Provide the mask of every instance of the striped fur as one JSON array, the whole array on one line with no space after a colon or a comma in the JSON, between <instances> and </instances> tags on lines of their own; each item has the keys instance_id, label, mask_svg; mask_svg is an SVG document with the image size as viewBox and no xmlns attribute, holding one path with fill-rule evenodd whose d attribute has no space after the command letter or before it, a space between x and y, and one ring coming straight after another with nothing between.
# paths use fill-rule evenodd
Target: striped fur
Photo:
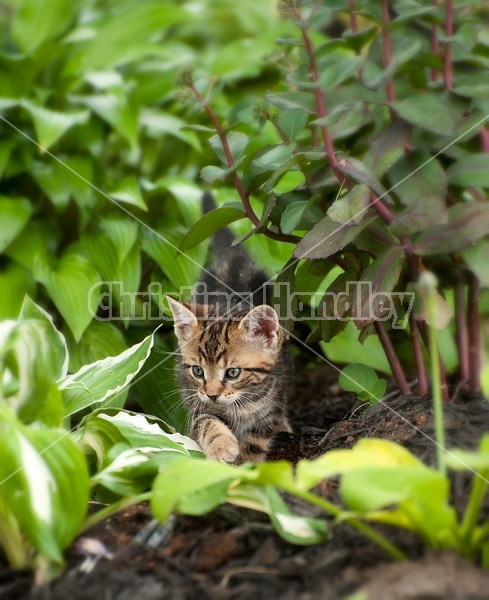
<instances>
[{"instance_id":1,"label":"striped fur","mask_svg":"<svg viewBox=\"0 0 489 600\"><path fill-rule=\"evenodd\" d=\"M191 415L190 434L200 445L209 459L230 463L258 462L264 459L274 435L281 431L290 431L286 415L287 392L291 385L292 365L285 338L274 309L268 305L259 305L246 310L237 308L229 315L219 315L213 306L190 305L169 298L181 355L179 369L180 385ZM266 278L252 265L242 249L228 250L226 261L220 263L219 274L227 274L226 280L240 283L238 292L249 285L248 290L255 291ZM213 291L225 292L217 282ZM233 270L233 261L241 266L238 271ZM206 308L212 318L202 317ZM236 372L236 368L240 371L238 377L229 377ZM253 281L246 281L248 275Z\"/></svg>"}]
</instances>

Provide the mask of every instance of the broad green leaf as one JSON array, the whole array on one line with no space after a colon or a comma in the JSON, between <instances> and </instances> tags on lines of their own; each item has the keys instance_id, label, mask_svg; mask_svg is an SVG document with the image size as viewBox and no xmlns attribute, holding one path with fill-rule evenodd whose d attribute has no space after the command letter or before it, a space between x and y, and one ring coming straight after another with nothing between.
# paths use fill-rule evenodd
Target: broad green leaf
<instances>
[{"instance_id":1,"label":"broad green leaf","mask_svg":"<svg viewBox=\"0 0 489 600\"><path fill-rule=\"evenodd\" d=\"M186 123L181 119L174 115L161 111L146 108L141 111L140 122L141 126L146 129L148 136L159 139L161 139L162 135L167 134L182 140L194 148L198 152L202 152L202 146L198 137L193 131L187 131L183 129Z\"/></svg>"},{"instance_id":2,"label":"broad green leaf","mask_svg":"<svg viewBox=\"0 0 489 600\"><path fill-rule=\"evenodd\" d=\"M196 246L224 227L237 220L245 218L246 214L243 209L233 206L224 206L215 209L203 215L184 237L180 245L180 251L185 252Z\"/></svg>"},{"instance_id":3,"label":"broad green leaf","mask_svg":"<svg viewBox=\"0 0 489 600\"><path fill-rule=\"evenodd\" d=\"M129 254L135 251L135 244L138 238L139 230L139 224L126 216L121 216L111 215L101 219L101 227L106 233L115 247L117 254L118 264L122 264Z\"/></svg>"},{"instance_id":4,"label":"broad green leaf","mask_svg":"<svg viewBox=\"0 0 489 600\"><path fill-rule=\"evenodd\" d=\"M4 268L0 270L0 288L2 291L2 300L0 304L0 321L7 319L15 319L18 315L24 298L27 294L33 296L35 293L36 285L30 272L15 262L9 262Z\"/></svg>"},{"instance_id":5,"label":"broad green leaf","mask_svg":"<svg viewBox=\"0 0 489 600\"><path fill-rule=\"evenodd\" d=\"M469 186L473 186L489 188L489 154L475 154L473 153L460 159L447 169L448 182L453 185L464 187Z\"/></svg>"},{"instance_id":6,"label":"broad green leaf","mask_svg":"<svg viewBox=\"0 0 489 600\"><path fill-rule=\"evenodd\" d=\"M271 521L275 529L283 539L291 543L303 545L317 544L328 540L328 530L326 520L316 519L294 514L290 511L278 492L273 486L266 486L265 490L268 513Z\"/></svg>"},{"instance_id":7,"label":"broad green leaf","mask_svg":"<svg viewBox=\"0 0 489 600\"><path fill-rule=\"evenodd\" d=\"M379 402L385 392L387 381L379 379L374 370L367 366L362 364L351 364L343 368L338 379L338 383L341 388L347 391L351 391L357 393L360 398L364 398L373 403Z\"/></svg>"},{"instance_id":8,"label":"broad green leaf","mask_svg":"<svg viewBox=\"0 0 489 600\"><path fill-rule=\"evenodd\" d=\"M45 286L52 300L70 328L76 340L78 341L96 313L98 304L98 287L100 276L91 263L82 255L69 251L59 260L57 267L53 270L38 261L34 268L34 277Z\"/></svg>"},{"instance_id":9,"label":"broad green leaf","mask_svg":"<svg viewBox=\"0 0 489 600\"><path fill-rule=\"evenodd\" d=\"M123 203L135 206L145 211L148 210L146 205L143 199L139 185L136 179L131 176L127 176L117 183L116 187L112 189L109 193L111 197Z\"/></svg>"},{"instance_id":10,"label":"broad green leaf","mask_svg":"<svg viewBox=\"0 0 489 600\"><path fill-rule=\"evenodd\" d=\"M440 202L445 203L445 199L447 190L447 178L444 170L439 161L435 159L428 153L424 151L416 150L401 158L397 162L389 171L388 175L391 185L391 189L400 199L405 206L418 203L424 198L438 198Z\"/></svg>"},{"instance_id":11,"label":"broad green leaf","mask_svg":"<svg viewBox=\"0 0 489 600\"><path fill-rule=\"evenodd\" d=\"M425 94L410 96L400 101L389 104L393 110L401 117L412 124L426 130L439 135L450 135L453 131L455 125L450 112L444 105L441 98L436 94Z\"/></svg>"},{"instance_id":12,"label":"broad green leaf","mask_svg":"<svg viewBox=\"0 0 489 600\"><path fill-rule=\"evenodd\" d=\"M284 92L268 94L264 97L271 104L283 110L299 110L314 114L315 108L315 101L313 93L297 91L299 92Z\"/></svg>"},{"instance_id":13,"label":"broad green leaf","mask_svg":"<svg viewBox=\"0 0 489 600\"><path fill-rule=\"evenodd\" d=\"M308 121L308 113L302 110L282 110L279 114L277 122L281 129L290 141L294 141L303 131Z\"/></svg>"},{"instance_id":14,"label":"broad green leaf","mask_svg":"<svg viewBox=\"0 0 489 600\"><path fill-rule=\"evenodd\" d=\"M346 224L357 225L361 222L370 203L370 197L371 193L367 186L363 185L356 185L342 197L335 200L326 213L334 223L341 224Z\"/></svg>"},{"instance_id":15,"label":"broad green leaf","mask_svg":"<svg viewBox=\"0 0 489 600\"><path fill-rule=\"evenodd\" d=\"M18 543L31 545L45 559L61 566L63 562L62 552L78 533L86 514L89 495L89 481L86 463L83 455L66 432L53 429L38 429L23 426L5 405L0 405L0 446L2 458L0 462L0 511L3 523L0 539L3 546L8 547L11 540L1 539L9 535L9 527L17 523L24 537L17 539Z\"/></svg>"},{"instance_id":16,"label":"broad green leaf","mask_svg":"<svg viewBox=\"0 0 489 600\"><path fill-rule=\"evenodd\" d=\"M105 358L84 366L77 372L62 379L59 383L59 388L62 393L65 404L65 415L69 416L93 404L99 404L110 399L114 399L117 395L127 389L131 382L141 369L149 354L154 341L154 333L145 338L139 343L127 349L119 355Z\"/></svg>"},{"instance_id":17,"label":"broad green leaf","mask_svg":"<svg viewBox=\"0 0 489 600\"><path fill-rule=\"evenodd\" d=\"M488 288L489 286L489 240L487 237L481 239L473 245L467 247L462 250L461 253L465 261L469 267L476 275L479 279L482 286Z\"/></svg>"},{"instance_id":18,"label":"broad green leaf","mask_svg":"<svg viewBox=\"0 0 489 600\"><path fill-rule=\"evenodd\" d=\"M65 31L73 19L77 8L78 2L70 0L25 0L21 5L20 9L15 15L12 22L12 36L23 52L29 54L35 51L44 43L57 37Z\"/></svg>"},{"instance_id":19,"label":"broad green leaf","mask_svg":"<svg viewBox=\"0 0 489 600\"><path fill-rule=\"evenodd\" d=\"M323 480L338 475L343 475L349 472L357 473L374 465L378 468L418 468L428 469L413 455L406 449L392 441L372 438L366 438L359 441L352 449L332 450L312 461L302 460L298 463L296 472L297 486L303 490L309 490Z\"/></svg>"},{"instance_id":20,"label":"broad green leaf","mask_svg":"<svg viewBox=\"0 0 489 600\"><path fill-rule=\"evenodd\" d=\"M480 442L477 450L451 449L449 453L446 456L447 466L451 469L458 471L476 471L475 476L479 476L483 473L489 474L489 436L486 432L483 436Z\"/></svg>"},{"instance_id":21,"label":"broad green leaf","mask_svg":"<svg viewBox=\"0 0 489 600\"><path fill-rule=\"evenodd\" d=\"M186 226L190 228L202 215L202 188L195 183L191 182L188 178L181 176L175 176L167 175L156 181L155 186L163 189L169 192L174 197L177 202Z\"/></svg>"},{"instance_id":22,"label":"broad green leaf","mask_svg":"<svg viewBox=\"0 0 489 600\"><path fill-rule=\"evenodd\" d=\"M372 222L375 217L365 217L359 225L339 225L333 221L329 216L325 216L322 220L317 223L303 238L296 247L293 255L297 258L306 258L311 259L322 258L326 258L341 250L356 238L359 233Z\"/></svg>"},{"instance_id":23,"label":"broad green leaf","mask_svg":"<svg viewBox=\"0 0 489 600\"><path fill-rule=\"evenodd\" d=\"M295 143L287 144L278 144L268 149L257 158L253 160L254 165L260 168L265 169L273 170L281 167L283 162L290 158L296 149L297 145Z\"/></svg>"},{"instance_id":24,"label":"broad green leaf","mask_svg":"<svg viewBox=\"0 0 489 600\"><path fill-rule=\"evenodd\" d=\"M444 224L448 221L448 213L446 204L444 200L438 196L420 196L406 207L405 210L395 217L391 224L392 233L398 237L407 236L424 231L428 226Z\"/></svg>"},{"instance_id":25,"label":"broad green leaf","mask_svg":"<svg viewBox=\"0 0 489 600\"><path fill-rule=\"evenodd\" d=\"M28 101L23 101L22 106L29 112L34 123L38 143L44 149L48 149L54 144L73 126L87 123L90 116L89 112L85 110L74 112L61 112L48 109L34 104Z\"/></svg>"},{"instance_id":26,"label":"broad green leaf","mask_svg":"<svg viewBox=\"0 0 489 600\"><path fill-rule=\"evenodd\" d=\"M281 215L280 225L283 233L289 234L297 229L301 221L308 206L308 201L297 201L287 205Z\"/></svg>"},{"instance_id":27,"label":"broad green leaf","mask_svg":"<svg viewBox=\"0 0 489 600\"><path fill-rule=\"evenodd\" d=\"M244 160L245 156L243 156L234 162L233 166L226 169L218 167L212 165L204 167L201 171L201 178L208 183L213 183L217 180L223 182L230 175L235 172Z\"/></svg>"},{"instance_id":28,"label":"broad green leaf","mask_svg":"<svg viewBox=\"0 0 489 600\"><path fill-rule=\"evenodd\" d=\"M156 518L163 522L168 518L172 511L179 510L181 505L187 501L187 512L193 509L192 514L203 514L226 501L228 488L233 481L240 479L240 470L236 466L210 461L203 461L198 459L182 458L170 463L161 471L154 482L151 503L152 512ZM212 493L211 497L207 496L207 502L205 506L194 502L190 504L187 500L201 492L210 489Z\"/></svg>"},{"instance_id":29,"label":"broad green leaf","mask_svg":"<svg viewBox=\"0 0 489 600\"><path fill-rule=\"evenodd\" d=\"M454 205L448 209L448 223L429 227L418 237L415 246L416 252L421 255L445 254L462 250L486 236L489 230L489 203L470 202Z\"/></svg>"},{"instance_id":30,"label":"broad green leaf","mask_svg":"<svg viewBox=\"0 0 489 600\"><path fill-rule=\"evenodd\" d=\"M82 104L91 110L115 129L130 145L133 149L137 149L138 135L138 107L135 101L122 91L114 91L104 94L96 94L89 96L71 96L70 99L73 103Z\"/></svg>"},{"instance_id":31,"label":"broad green leaf","mask_svg":"<svg viewBox=\"0 0 489 600\"><path fill-rule=\"evenodd\" d=\"M68 337L69 351L69 370L72 374L77 371L84 365L92 363L111 355L116 355L122 353L128 346L121 331L112 323L108 321L93 320L84 332L82 337L77 344L71 336Z\"/></svg>"},{"instance_id":32,"label":"broad green leaf","mask_svg":"<svg viewBox=\"0 0 489 600\"><path fill-rule=\"evenodd\" d=\"M364 327L375 320L388 320L397 318L396 306L391 292L398 283L402 268L406 259L403 247L399 246L393 246L386 249L371 263L363 273L354 294L352 314L358 328Z\"/></svg>"},{"instance_id":33,"label":"broad green leaf","mask_svg":"<svg viewBox=\"0 0 489 600\"><path fill-rule=\"evenodd\" d=\"M14 197L0 196L0 254L16 238L25 226L31 215L33 209L28 199L20 197Z\"/></svg>"},{"instance_id":34,"label":"broad green leaf","mask_svg":"<svg viewBox=\"0 0 489 600\"><path fill-rule=\"evenodd\" d=\"M144 230L143 235L142 248L155 262L174 286L172 290L166 290L178 294L180 288L194 285L203 268L207 251L207 244L201 244L183 253L178 250L187 229L183 226L172 221L171 228L163 225L161 229L164 233Z\"/></svg>"},{"instance_id":35,"label":"broad green leaf","mask_svg":"<svg viewBox=\"0 0 489 600\"><path fill-rule=\"evenodd\" d=\"M230 150L233 161L234 162L242 157L248 145L249 141L248 136L242 133L232 131L225 135ZM224 166L228 167L228 161L224 151L220 137L218 135L214 135L208 140L214 152Z\"/></svg>"}]
</instances>

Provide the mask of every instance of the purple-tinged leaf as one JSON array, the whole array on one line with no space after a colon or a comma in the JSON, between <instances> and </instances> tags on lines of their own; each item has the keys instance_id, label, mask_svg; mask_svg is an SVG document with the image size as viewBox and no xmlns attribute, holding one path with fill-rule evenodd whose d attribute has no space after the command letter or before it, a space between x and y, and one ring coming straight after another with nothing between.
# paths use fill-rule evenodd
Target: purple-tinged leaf
<instances>
[{"instance_id":1,"label":"purple-tinged leaf","mask_svg":"<svg viewBox=\"0 0 489 600\"><path fill-rule=\"evenodd\" d=\"M429 94L419 94L407 98L401 101L390 104L391 108L402 118L406 121L416 126L439 135L448 135L452 134L455 126L451 113L444 105L442 99L439 95Z\"/></svg>"},{"instance_id":2,"label":"purple-tinged leaf","mask_svg":"<svg viewBox=\"0 0 489 600\"><path fill-rule=\"evenodd\" d=\"M463 187L472 186L489 188L489 154L484 153L480 154L471 154L459 160L447 170L448 183Z\"/></svg>"},{"instance_id":3,"label":"purple-tinged leaf","mask_svg":"<svg viewBox=\"0 0 489 600\"><path fill-rule=\"evenodd\" d=\"M354 181L359 184L362 184L366 186L377 195L379 199L384 199L392 204L393 200L374 174L366 165L366 164L352 157L346 157L339 160L337 168L349 181Z\"/></svg>"},{"instance_id":4,"label":"purple-tinged leaf","mask_svg":"<svg viewBox=\"0 0 489 600\"><path fill-rule=\"evenodd\" d=\"M367 167L371 169L376 177L380 177L386 173L394 163L395 163L404 155L405 149L410 140L410 128L406 123L401 120L396 120L372 142L364 157L364 161Z\"/></svg>"},{"instance_id":5,"label":"purple-tinged leaf","mask_svg":"<svg viewBox=\"0 0 489 600\"><path fill-rule=\"evenodd\" d=\"M466 263L473 272L480 279L481 286L485 287L489 287L489 238L485 238L481 239L474 245L463 249L461 253Z\"/></svg>"},{"instance_id":6,"label":"purple-tinged leaf","mask_svg":"<svg viewBox=\"0 0 489 600\"><path fill-rule=\"evenodd\" d=\"M345 224L358 225L362 220L366 211L369 207L370 191L365 185L357 185L343 196L334 201L327 211L327 215L337 224Z\"/></svg>"},{"instance_id":7,"label":"purple-tinged leaf","mask_svg":"<svg viewBox=\"0 0 489 600\"><path fill-rule=\"evenodd\" d=\"M443 199L439 197L427 196L429 197L420 196L399 215L394 220L391 224L391 232L398 237L407 236L424 231L429 226L446 224L448 220L448 211L445 203Z\"/></svg>"}]
</instances>

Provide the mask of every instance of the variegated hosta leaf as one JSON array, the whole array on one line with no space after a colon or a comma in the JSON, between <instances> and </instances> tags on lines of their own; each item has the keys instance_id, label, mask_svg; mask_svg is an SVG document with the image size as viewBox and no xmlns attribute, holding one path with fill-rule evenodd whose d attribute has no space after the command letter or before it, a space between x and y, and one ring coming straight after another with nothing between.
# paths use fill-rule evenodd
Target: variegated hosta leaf
<instances>
[{"instance_id":1,"label":"variegated hosta leaf","mask_svg":"<svg viewBox=\"0 0 489 600\"><path fill-rule=\"evenodd\" d=\"M89 406L106 401L127 389L133 379L141 369L149 355L154 342L154 332L139 343L134 345L115 357L109 357L84 366L76 373L65 377L59 384L59 388L62 394L65 405L65 416L69 416Z\"/></svg>"},{"instance_id":2,"label":"variegated hosta leaf","mask_svg":"<svg viewBox=\"0 0 489 600\"><path fill-rule=\"evenodd\" d=\"M89 495L89 479L85 458L66 431L51 429L36 429L23 426L6 404L0 404L0 511L2 522L0 529L0 542L10 558L21 549L13 546L23 544L28 552L31 547L47 560L62 565L62 551L76 536L85 517Z\"/></svg>"},{"instance_id":3,"label":"variegated hosta leaf","mask_svg":"<svg viewBox=\"0 0 489 600\"><path fill-rule=\"evenodd\" d=\"M61 401L54 382L66 375L68 362L68 357L65 339L56 329L50 316L26 296L18 321L11 320L0 322L0 366L2 374L0 381L0 399L4 400L23 422L30 422L39 419L51 425L60 425L62 417Z\"/></svg>"}]
</instances>

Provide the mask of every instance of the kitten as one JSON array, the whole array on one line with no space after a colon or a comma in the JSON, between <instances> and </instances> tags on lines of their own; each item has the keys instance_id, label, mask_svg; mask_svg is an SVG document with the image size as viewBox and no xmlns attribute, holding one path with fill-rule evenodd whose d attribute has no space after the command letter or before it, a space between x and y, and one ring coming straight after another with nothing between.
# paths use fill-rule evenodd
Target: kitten
<instances>
[{"instance_id":1,"label":"kitten","mask_svg":"<svg viewBox=\"0 0 489 600\"><path fill-rule=\"evenodd\" d=\"M196 296L190 304L168 297L174 320L174 327L181 355L179 368L180 386L191 416L190 435L202 448L207 458L227 463L259 462L264 458L275 434L282 431L291 432L286 415L286 401L292 375L292 361L286 344L287 339L280 325L277 313L271 306L263 304L263 290L268 277L254 266L246 252L241 248L230 248L231 235L228 230L222 230L213 239L214 256L219 267L203 278L211 300L208 304L202 304L203 297ZM226 284L238 293L254 292L252 301L247 303L235 295L229 300L231 293Z\"/></svg>"}]
</instances>

